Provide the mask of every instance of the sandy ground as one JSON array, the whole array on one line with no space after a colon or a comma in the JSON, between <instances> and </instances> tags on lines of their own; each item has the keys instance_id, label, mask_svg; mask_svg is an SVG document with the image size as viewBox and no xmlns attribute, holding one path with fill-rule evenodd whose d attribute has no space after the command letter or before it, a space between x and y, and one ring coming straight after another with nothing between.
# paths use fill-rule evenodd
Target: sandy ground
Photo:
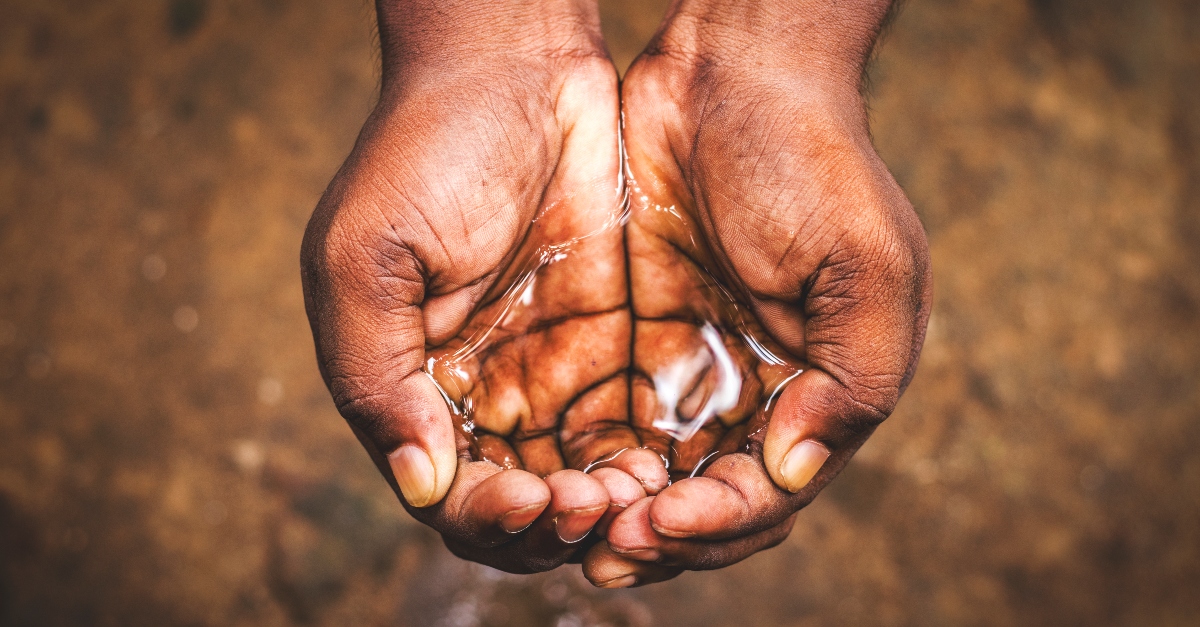
<instances>
[{"instance_id":1,"label":"sandy ground","mask_svg":"<svg viewBox=\"0 0 1200 627\"><path fill-rule=\"evenodd\" d=\"M318 377L301 301L297 259L302 226L371 106L377 82L371 7L362 0L314 2L205 0L78 2L1 0L0 5L0 623L18 625L592 625L1193 625L1200 620L1200 145L1200 6L1190 0L1133 2L1070 0L912 0L885 42L873 74L873 130L881 151L926 221L935 263L936 304L921 369L900 407L847 470L802 516L786 544L732 567L634 591L592 592L573 567L534 577L509 576L458 561L400 508L336 413ZM603 2L614 57L625 65L653 30L663 2Z\"/></svg>"}]
</instances>

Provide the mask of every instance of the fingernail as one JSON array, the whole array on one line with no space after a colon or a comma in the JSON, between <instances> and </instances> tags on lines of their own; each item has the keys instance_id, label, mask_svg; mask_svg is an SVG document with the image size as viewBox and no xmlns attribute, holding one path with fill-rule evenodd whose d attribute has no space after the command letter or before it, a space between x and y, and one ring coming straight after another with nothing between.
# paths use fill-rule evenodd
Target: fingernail
<instances>
[{"instance_id":1,"label":"fingernail","mask_svg":"<svg viewBox=\"0 0 1200 627\"><path fill-rule=\"evenodd\" d=\"M634 575L627 575L597 584L597 587L608 589L627 588L632 586L638 581Z\"/></svg>"},{"instance_id":2,"label":"fingernail","mask_svg":"<svg viewBox=\"0 0 1200 627\"><path fill-rule=\"evenodd\" d=\"M431 504L435 487L435 470L430 457L421 447L413 445L404 445L389 455L389 462L395 478L406 501L414 507L425 507Z\"/></svg>"},{"instance_id":3,"label":"fingernail","mask_svg":"<svg viewBox=\"0 0 1200 627\"><path fill-rule=\"evenodd\" d=\"M793 446L784 458L780 466L780 474L783 478L789 491L795 494L807 485L817 473L830 455L830 451L820 443L810 440L805 440Z\"/></svg>"},{"instance_id":4,"label":"fingernail","mask_svg":"<svg viewBox=\"0 0 1200 627\"><path fill-rule=\"evenodd\" d=\"M541 513L545 506L544 504L535 504L515 510L509 512L502 517L500 523L501 527L508 533L518 533L529 527L537 518Z\"/></svg>"},{"instance_id":5,"label":"fingernail","mask_svg":"<svg viewBox=\"0 0 1200 627\"><path fill-rule=\"evenodd\" d=\"M624 551L610 545L613 551L623 557L633 559L640 561L655 562L661 560L661 554L657 551L653 549L640 549Z\"/></svg>"},{"instance_id":6,"label":"fingernail","mask_svg":"<svg viewBox=\"0 0 1200 627\"><path fill-rule=\"evenodd\" d=\"M586 510L573 510L561 513L556 519L556 531L560 539L565 543L572 544L580 541L587 536L597 521L596 513L607 508L605 507Z\"/></svg>"}]
</instances>

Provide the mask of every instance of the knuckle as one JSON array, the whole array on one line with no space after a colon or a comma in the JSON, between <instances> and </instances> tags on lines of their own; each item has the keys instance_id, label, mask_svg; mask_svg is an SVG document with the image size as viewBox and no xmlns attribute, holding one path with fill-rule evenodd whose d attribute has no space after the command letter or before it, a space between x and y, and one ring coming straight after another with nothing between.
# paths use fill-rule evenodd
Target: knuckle
<instances>
[{"instance_id":1,"label":"knuckle","mask_svg":"<svg viewBox=\"0 0 1200 627\"><path fill-rule=\"evenodd\" d=\"M368 387L363 381L364 377L356 377L343 375L331 377L329 387L338 411L348 422L372 435L376 434L382 425L382 414L386 405L386 394L378 392L368 391Z\"/></svg>"},{"instance_id":2,"label":"knuckle","mask_svg":"<svg viewBox=\"0 0 1200 627\"><path fill-rule=\"evenodd\" d=\"M411 248L389 230L367 229L359 227L344 234L327 247L326 260L331 274L360 289L370 298L384 308L391 309L417 305L423 297L423 274L419 261Z\"/></svg>"},{"instance_id":3,"label":"knuckle","mask_svg":"<svg viewBox=\"0 0 1200 627\"><path fill-rule=\"evenodd\" d=\"M914 254L907 246L903 245L901 238L895 235L888 237L889 243L881 256L881 266L886 277L894 281L910 280L915 276L917 263Z\"/></svg>"},{"instance_id":4,"label":"knuckle","mask_svg":"<svg viewBox=\"0 0 1200 627\"><path fill-rule=\"evenodd\" d=\"M424 269L407 236L394 228L371 202L347 200L348 192L331 190L322 200L306 229L301 255L303 275L306 286L315 294L331 295L348 291L356 292L375 302L391 307L417 304L423 296Z\"/></svg>"},{"instance_id":5,"label":"knuckle","mask_svg":"<svg viewBox=\"0 0 1200 627\"><path fill-rule=\"evenodd\" d=\"M396 384L416 368L407 362L411 360L411 353L420 349L418 347L396 355L378 359L364 359L357 352L343 353L326 359L326 368L329 373L328 386L338 411L347 421L373 434L384 418L395 410L398 400L394 392Z\"/></svg>"},{"instance_id":6,"label":"knuckle","mask_svg":"<svg viewBox=\"0 0 1200 627\"><path fill-rule=\"evenodd\" d=\"M870 273L874 289L882 288L888 289L890 293L900 290L910 290L916 287L923 278L928 264L923 232L917 221L914 236L913 226L903 213L912 213L910 208L898 214L895 207L887 205L877 206L868 220L868 225L860 230L853 247L857 250L856 256Z\"/></svg>"},{"instance_id":7,"label":"knuckle","mask_svg":"<svg viewBox=\"0 0 1200 627\"><path fill-rule=\"evenodd\" d=\"M864 377L855 377L852 382L846 385L846 407L843 413L843 420L852 431L858 431L876 426L883 422L893 411L899 399L899 377L892 375L877 375Z\"/></svg>"}]
</instances>

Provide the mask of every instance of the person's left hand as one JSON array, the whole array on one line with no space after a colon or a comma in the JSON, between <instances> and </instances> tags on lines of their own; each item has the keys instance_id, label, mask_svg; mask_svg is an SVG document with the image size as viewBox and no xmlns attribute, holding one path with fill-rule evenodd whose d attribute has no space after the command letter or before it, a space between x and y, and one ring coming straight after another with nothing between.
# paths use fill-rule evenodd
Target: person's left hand
<instances>
[{"instance_id":1,"label":"person's left hand","mask_svg":"<svg viewBox=\"0 0 1200 627\"><path fill-rule=\"evenodd\" d=\"M741 29L752 19L698 19L681 9L629 71L621 92L629 170L636 185L627 235L635 329L634 363L661 349L661 334L642 333L644 326L661 320L698 326L696 299L704 296L663 286L689 286L698 272L708 271L724 283L774 344L806 368L783 388L765 429L751 430L749 452L724 455L695 478L685 478L627 508L609 527L606 544L592 548L583 565L588 579L614 586L640 585L672 577L685 569L719 569L783 541L803 508L833 479L895 405L914 373L930 309L930 265L924 233L913 209L871 145L863 102L857 88L861 62L820 62L789 50L786 31L750 37Z\"/></svg>"}]
</instances>

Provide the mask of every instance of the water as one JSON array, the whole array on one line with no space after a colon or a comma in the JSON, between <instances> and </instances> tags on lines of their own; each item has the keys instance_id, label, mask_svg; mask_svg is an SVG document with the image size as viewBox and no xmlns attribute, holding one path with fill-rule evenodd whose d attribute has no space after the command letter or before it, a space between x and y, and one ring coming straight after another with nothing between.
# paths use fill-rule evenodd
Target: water
<instances>
[{"instance_id":1,"label":"water","mask_svg":"<svg viewBox=\"0 0 1200 627\"><path fill-rule=\"evenodd\" d=\"M507 268L455 338L441 346L427 347L425 370L438 386L473 457L545 476L563 468L586 470L628 448L647 447L662 456L675 479L696 474L720 455L747 450L753 436L765 429L773 402L787 382L801 372L803 364L779 347L729 285L688 204L660 193L645 193L626 169L615 190L611 208L581 207L571 197L549 206L538 215Z\"/></svg>"}]
</instances>

